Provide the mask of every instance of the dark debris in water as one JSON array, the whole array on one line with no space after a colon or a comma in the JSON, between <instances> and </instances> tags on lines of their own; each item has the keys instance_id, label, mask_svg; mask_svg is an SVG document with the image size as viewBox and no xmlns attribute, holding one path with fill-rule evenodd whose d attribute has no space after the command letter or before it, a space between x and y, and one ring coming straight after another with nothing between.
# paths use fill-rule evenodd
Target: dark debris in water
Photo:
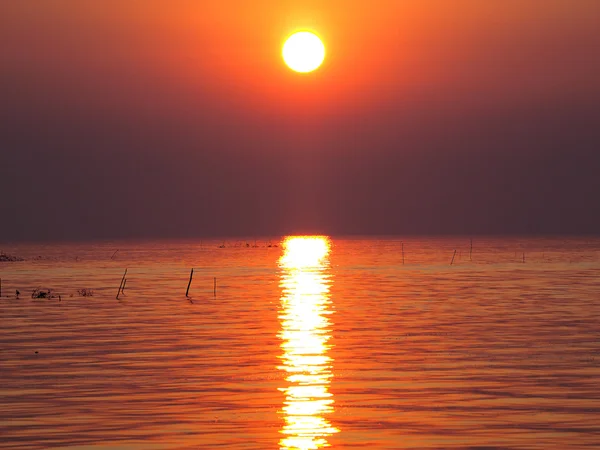
<instances>
[{"instance_id":1,"label":"dark debris in water","mask_svg":"<svg viewBox=\"0 0 600 450\"><path fill-rule=\"evenodd\" d=\"M24 261L24 259L17 256L7 254L3 252L0 252L0 262L15 262Z\"/></svg>"},{"instance_id":2,"label":"dark debris in water","mask_svg":"<svg viewBox=\"0 0 600 450\"><path fill-rule=\"evenodd\" d=\"M50 289L43 289L38 288L38 289L33 289L31 297L34 299L48 299L57 298L57 296L58 295L54 295L53 291ZM59 296L58 296L59 299L61 297Z\"/></svg>"}]
</instances>

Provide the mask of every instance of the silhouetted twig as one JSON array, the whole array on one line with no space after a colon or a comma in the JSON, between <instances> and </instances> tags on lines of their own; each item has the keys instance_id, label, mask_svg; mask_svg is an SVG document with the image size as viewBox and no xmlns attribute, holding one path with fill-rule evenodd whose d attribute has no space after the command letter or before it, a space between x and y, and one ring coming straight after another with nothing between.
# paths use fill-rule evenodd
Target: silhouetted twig
<instances>
[{"instance_id":1,"label":"silhouetted twig","mask_svg":"<svg viewBox=\"0 0 600 450\"><path fill-rule=\"evenodd\" d=\"M188 284L186 291L186 297L189 297L189 291L192 281L194 270L192 267L190 274L190 276Z\"/></svg>"},{"instance_id":2,"label":"silhouetted twig","mask_svg":"<svg viewBox=\"0 0 600 450\"><path fill-rule=\"evenodd\" d=\"M116 299L119 299L119 295L121 292L125 279L127 272L127 268L126 268L120 284L117 294Z\"/></svg>"}]
</instances>

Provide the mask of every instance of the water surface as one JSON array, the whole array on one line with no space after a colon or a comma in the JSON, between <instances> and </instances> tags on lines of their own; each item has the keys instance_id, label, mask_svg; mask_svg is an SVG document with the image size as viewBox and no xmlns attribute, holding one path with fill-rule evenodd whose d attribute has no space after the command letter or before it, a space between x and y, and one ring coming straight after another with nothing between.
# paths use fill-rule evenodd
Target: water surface
<instances>
[{"instance_id":1,"label":"water surface","mask_svg":"<svg viewBox=\"0 0 600 450\"><path fill-rule=\"evenodd\" d=\"M0 343L0 447L8 449L281 449L354 448L399 449L443 448L574 449L600 448L600 239L474 239L472 253L469 239L427 239L368 239L298 240L287 246L263 240L212 242L129 242L47 245L4 245L0 250L25 258L23 262L0 263L2 283ZM61 299L31 299L35 288L50 289ZM125 267L128 271L125 292L115 299ZM191 267L196 268L188 299L185 295ZM77 290L93 289L93 297L80 297Z\"/></svg>"}]
</instances>

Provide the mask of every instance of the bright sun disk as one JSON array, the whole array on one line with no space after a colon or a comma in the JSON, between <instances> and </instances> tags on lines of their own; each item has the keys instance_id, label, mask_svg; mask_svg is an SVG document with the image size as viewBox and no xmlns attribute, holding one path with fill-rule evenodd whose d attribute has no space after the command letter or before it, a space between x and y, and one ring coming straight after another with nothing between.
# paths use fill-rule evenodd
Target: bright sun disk
<instances>
[{"instance_id":1,"label":"bright sun disk","mask_svg":"<svg viewBox=\"0 0 600 450\"><path fill-rule=\"evenodd\" d=\"M313 33L305 31L301 31L294 34L288 38L283 47L283 58L288 67L297 72L304 73L312 72L321 66L325 57L325 47L320 38Z\"/></svg>"}]
</instances>

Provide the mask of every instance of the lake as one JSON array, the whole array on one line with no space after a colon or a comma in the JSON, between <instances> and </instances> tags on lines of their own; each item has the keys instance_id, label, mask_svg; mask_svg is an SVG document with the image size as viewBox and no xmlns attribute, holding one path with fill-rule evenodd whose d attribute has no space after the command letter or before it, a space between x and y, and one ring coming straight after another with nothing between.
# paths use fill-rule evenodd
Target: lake
<instances>
[{"instance_id":1,"label":"lake","mask_svg":"<svg viewBox=\"0 0 600 450\"><path fill-rule=\"evenodd\" d=\"M600 449L600 238L351 238L297 237L283 239L75 243L1 245L0 250L25 260L0 263L1 292L0 315L0 449L92 449L96 450L211 449L317 449L321 448L418 449ZM50 298L31 298L34 289ZM186 295L192 267L193 278Z\"/></svg>"}]
</instances>

